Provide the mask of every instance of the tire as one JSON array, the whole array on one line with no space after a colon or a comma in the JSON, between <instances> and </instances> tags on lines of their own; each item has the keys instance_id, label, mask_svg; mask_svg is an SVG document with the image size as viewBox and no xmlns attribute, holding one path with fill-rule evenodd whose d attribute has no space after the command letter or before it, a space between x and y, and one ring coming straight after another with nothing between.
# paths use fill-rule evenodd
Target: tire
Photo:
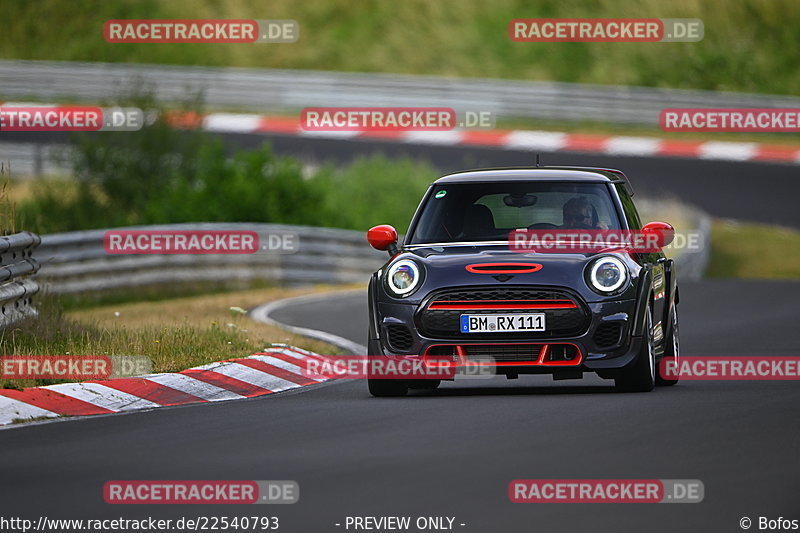
<instances>
[{"instance_id":1,"label":"tire","mask_svg":"<svg viewBox=\"0 0 800 533\"><path fill-rule=\"evenodd\" d=\"M620 374L615 380L616 389L623 392L647 392L652 391L655 385L655 362L652 320L652 309L648 307L642 338L642 343L640 351L634 363L623 369Z\"/></svg>"},{"instance_id":2,"label":"tire","mask_svg":"<svg viewBox=\"0 0 800 533\"><path fill-rule=\"evenodd\" d=\"M420 379L418 380L410 380L406 383L409 389L418 390L434 390L438 388L441 383L441 379Z\"/></svg>"},{"instance_id":3,"label":"tire","mask_svg":"<svg viewBox=\"0 0 800 533\"><path fill-rule=\"evenodd\" d=\"M664 355L662 360L672 358L677 366L680 356L680 349L678 323L677 305L673 305L670 313L671 333L665 340ZM657 371L656 380L656 386L672 386L678 383L679 379L664 379Z\"/></svg>"},{"instance_id":4,"label":"tire","mask_svg":"<svg viewBox=\"0 0 800 533\"><path fill-rule=\"evenodd\" d=\"M368 378L368 385L369 391L373 397L396 397L405 396L408 392L408 387L406 383L398 380L384 379L376 379Z\"/></svg>"}]
</instances>

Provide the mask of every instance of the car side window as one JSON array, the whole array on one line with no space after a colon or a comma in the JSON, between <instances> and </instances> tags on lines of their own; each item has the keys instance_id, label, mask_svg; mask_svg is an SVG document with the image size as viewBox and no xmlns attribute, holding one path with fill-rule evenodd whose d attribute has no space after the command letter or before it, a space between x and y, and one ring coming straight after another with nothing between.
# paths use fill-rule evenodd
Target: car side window
<instances>
[{"instance_id":1,"label":"car side window","mask_svg":"<svg viewBox=\"0 0 800 533\"><path fill-rule=\"evenodd\" d=\"M630 229L641 229L641 222L638 213L631 197L625 189L624 185L617 184L616 189L621 202L624 214Z\"/></svg>"}]
</instances>

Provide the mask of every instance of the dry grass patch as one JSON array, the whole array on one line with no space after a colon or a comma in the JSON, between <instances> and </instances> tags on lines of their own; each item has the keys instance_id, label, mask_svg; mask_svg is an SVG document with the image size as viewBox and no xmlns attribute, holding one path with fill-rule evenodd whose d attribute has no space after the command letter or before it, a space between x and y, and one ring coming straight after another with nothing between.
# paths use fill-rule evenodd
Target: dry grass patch
<instances>
[{"instance_id":1,"label":"dry grass patch","mask_svg":"<svg viewBox=\"0 0 800 533\"><path fill-rule=\"evenodd\" d=\"M174 372L211 362L247 356L262 350L273 343L286 343L319 353L339 353L333 346L293 334L276 327L256 322L244 315L242 311L270 301L313 293L334 287L318 287L305 289L260 289L201 296L193 296L153 302L140 302L109 305L66 312L49 297L40 304L40 317L0 334L0 349L4 355L113 355L146 356L151 359L154 372ZM0 380L0 388L19 388L63 382L50 380Z\"/></svg>"}]
</instances>

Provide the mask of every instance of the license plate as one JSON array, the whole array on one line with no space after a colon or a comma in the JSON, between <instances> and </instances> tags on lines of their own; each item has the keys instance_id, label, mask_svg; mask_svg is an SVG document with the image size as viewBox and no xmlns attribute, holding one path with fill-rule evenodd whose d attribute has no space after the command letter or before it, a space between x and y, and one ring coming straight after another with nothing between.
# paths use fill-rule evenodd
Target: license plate
<instances>
[{"instance_id":1,"label":"license plate","mask_svg":"<svg viewBox=\"0 0 800 533\"><path fill-rule=\"evenodd\" d=\"M541 332L545 331L545 313L538 313L534 314L474 315L460 315L460 329L462 333L487 333L510 332Z\"/></svg>"}]
</instances>

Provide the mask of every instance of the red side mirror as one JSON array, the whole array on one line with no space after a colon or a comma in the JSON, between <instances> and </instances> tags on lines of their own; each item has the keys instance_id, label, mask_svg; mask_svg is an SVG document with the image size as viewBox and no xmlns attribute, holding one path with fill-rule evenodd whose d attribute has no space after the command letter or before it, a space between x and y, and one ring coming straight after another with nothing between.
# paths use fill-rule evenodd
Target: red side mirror
<instances>
[{"instance_id":1,"label":"red side mirror","mask_svg":"<svg viewBox=\"0 0 800 533\"><path fill-rule=\"evenodd\" d=\"M398 235L394 227L387 225L378 225L368 230L367 235L367 240L372 247L378 250L389 250L397 245Z\"/></svg>"},{"instance_id":2,"label":"red side mirror","mask_svg":"<svg viewBox=\"0 0 800 533\"><path fill-rule=\"evenodd\" d=\"M658 247L662 248L669 245L674 239L675 230L673 226L668 223L662 222L649 222L642 229L642 233L646 235L657 235L657 240L656 240Z\"/></svg>"}]
</instances>

